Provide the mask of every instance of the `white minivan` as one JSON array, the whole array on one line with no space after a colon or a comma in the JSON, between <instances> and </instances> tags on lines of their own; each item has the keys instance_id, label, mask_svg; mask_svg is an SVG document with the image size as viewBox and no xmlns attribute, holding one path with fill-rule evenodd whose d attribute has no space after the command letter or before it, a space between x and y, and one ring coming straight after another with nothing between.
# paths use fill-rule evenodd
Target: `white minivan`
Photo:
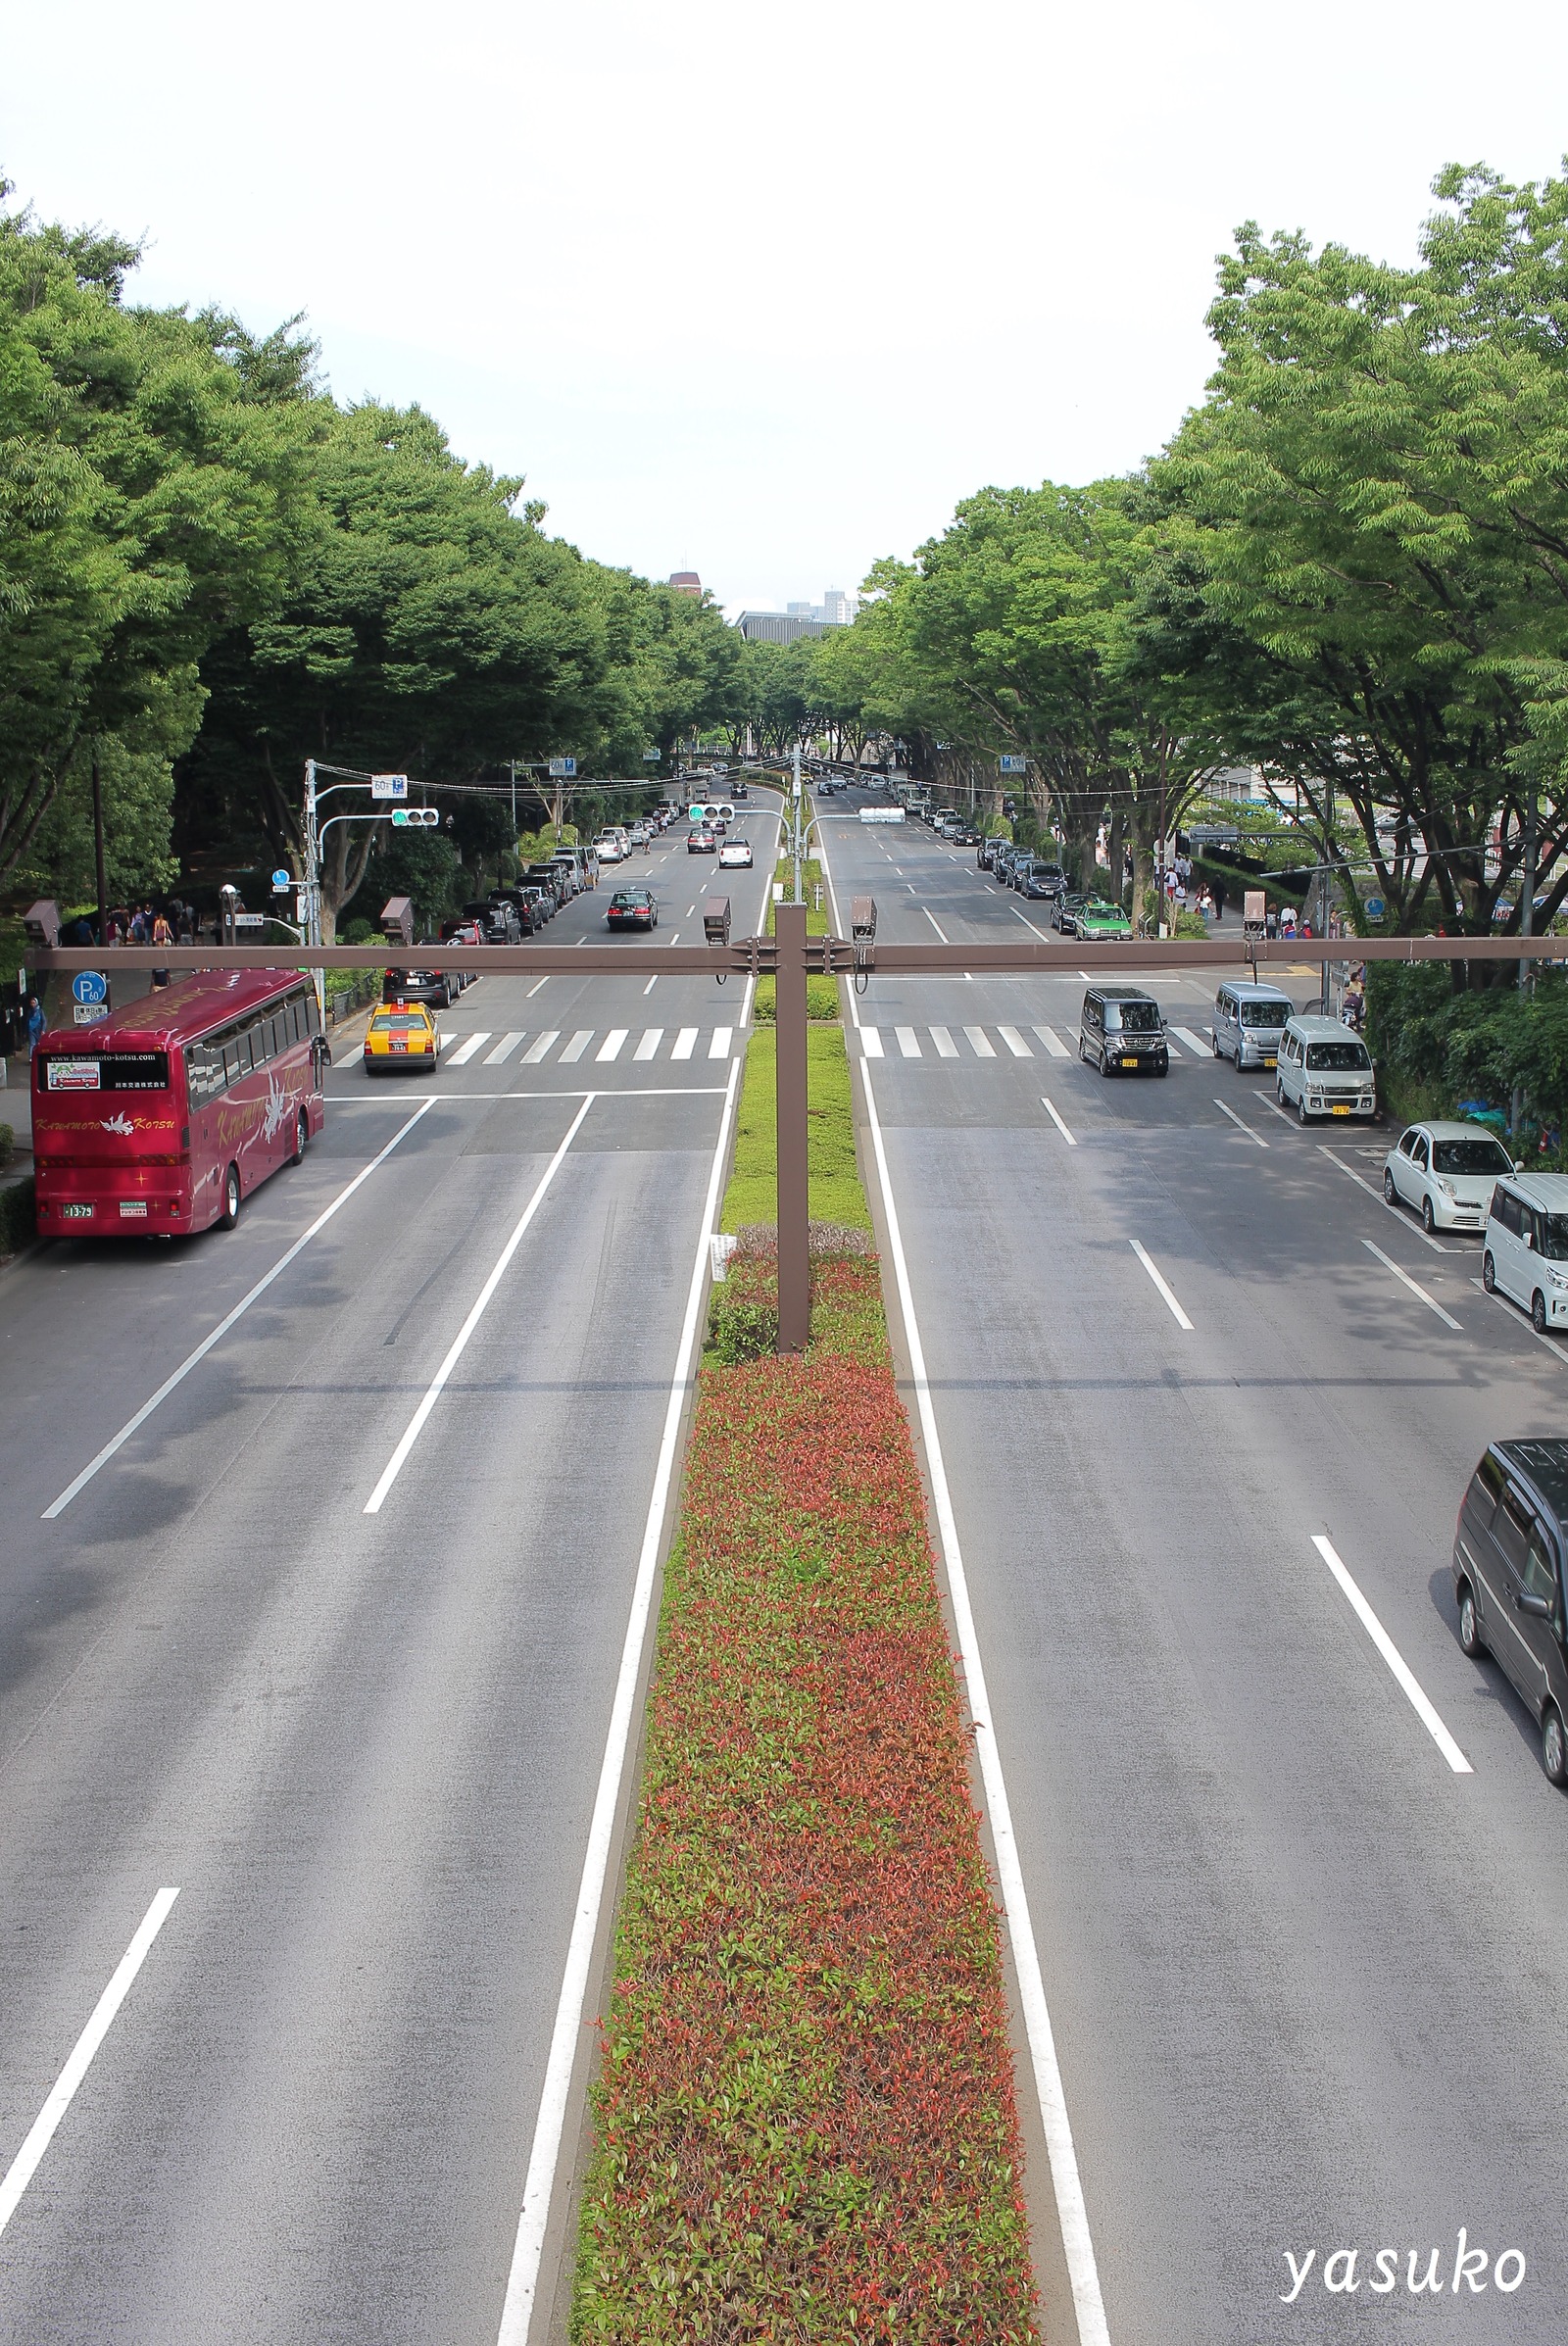
<instances>
[{"instance_id":1,"label":"white minivan","mask_svg":"<svg viewBox=\"0 0 1568 2346\"><path fill-rule=\"evenodd\" d=\"M1484 1240L1483 1284L1488 1293L1500 1293L1529 1311L1538 1334L1568 1321L1568 1176L1537 1174L1499 1180L1494 1192Z\"/></svg>"},{"instance_id":2,"label":"white minivan","mask_svg":"<svg viewBox=\"0 0 1568 2346\"><path fill-rule=\"evenodd\" d=\"M1275 1066L1284 1026L1296 1011L1293 1000L1281 990L1258 982L1227 982L1220 986L1215 999L1212 1034L1214 1055L1234 1059L1238 1072L1250 1066Z\"/></svg>"},{"instance_id":3,"label":"white minivan","mask_svg":"<svg viewBox=\"0 0 1568 2346\"><path fill-rule=\"evenodd\" d=\"M1294 1105L1302 1126L1313 1116L1373 1117L1377 1111L1373 1063L1364 1044L1337 1020L1317 1015L1296 1014L1287 1021L1279 1043L1276 1071L1276 1096L1281 1105Z\"/></svg>"}]
</instances>

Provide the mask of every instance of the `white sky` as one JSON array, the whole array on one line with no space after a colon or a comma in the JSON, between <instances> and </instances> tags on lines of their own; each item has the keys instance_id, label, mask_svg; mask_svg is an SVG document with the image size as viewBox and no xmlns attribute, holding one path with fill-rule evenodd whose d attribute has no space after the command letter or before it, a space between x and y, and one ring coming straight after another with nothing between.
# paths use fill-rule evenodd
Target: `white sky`
<instances>
[{"instance_id":1,"label":"white sky","mask_svg":"<svg viewBox=\"0 0 1568 2346\"><path fill-rule=\"evenodd\" d=\"M1211 0L1207 3L840 0L832 7L684 0L446 1L440 8L289 0L241 9L168 0L0 9L0 165L46 216L150 233L138 299L222 303L260 331L304 309L337 396L423 403L466 456L527 474L555 528L594 556L659 576L693 565L732 611L855 586L879 554L908 554L977 486L1126 470L1162 442L1204 384L1213 256L1244 217L1407 259L1436 169L1483 159L1514 179L1557 171L1568 142L1568 5L1526 0L1492 15L1456 0Z\"/></svg>"}]
</instances>

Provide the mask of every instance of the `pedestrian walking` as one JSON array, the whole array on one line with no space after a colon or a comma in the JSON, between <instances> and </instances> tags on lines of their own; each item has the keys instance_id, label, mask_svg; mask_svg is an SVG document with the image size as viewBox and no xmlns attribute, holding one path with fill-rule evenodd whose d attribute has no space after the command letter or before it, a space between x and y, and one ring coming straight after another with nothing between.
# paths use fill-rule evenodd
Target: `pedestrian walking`
<instances>
[{"instance_id":1,"label":"pedestrian walking","mask_svg":"<svg viewBox=\"0 0 1568 2346\"><path fill-rule=\"evenodd\" d=\"M26 1010L26 1027L29 1062L35 1053L44 1030L44 1017L37 993L30 993L27 998Z\"/></svg>"},{"instance_id":2,"label":"pedestrian walking","mask_svg":"<svg viewBox=\"0 0 1568 2346\"><path fill-rule=\"evenodd\" d=\"M1223 881L1216 880L1213 885L1212 892L1216 921L1223 918L1226 892Z\"/></svg>"}]
</instances>

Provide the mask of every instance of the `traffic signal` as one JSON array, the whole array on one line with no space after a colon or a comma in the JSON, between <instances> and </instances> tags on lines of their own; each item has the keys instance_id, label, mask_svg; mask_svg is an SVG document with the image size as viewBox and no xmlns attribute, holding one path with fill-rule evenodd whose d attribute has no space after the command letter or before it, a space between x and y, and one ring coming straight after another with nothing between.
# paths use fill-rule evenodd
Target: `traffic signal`
<instances>
[{"instance_id":1,"label":"traffic signal","mask_svg":"<svg viewBox=\"0 0 1568 2346\"><path fill-rule=\"evenodd\" d=\"M440 818L437 808L426 806L395 806L390 814L393 827L432 827L438 825Z\"/></svg>"}]
</instances>

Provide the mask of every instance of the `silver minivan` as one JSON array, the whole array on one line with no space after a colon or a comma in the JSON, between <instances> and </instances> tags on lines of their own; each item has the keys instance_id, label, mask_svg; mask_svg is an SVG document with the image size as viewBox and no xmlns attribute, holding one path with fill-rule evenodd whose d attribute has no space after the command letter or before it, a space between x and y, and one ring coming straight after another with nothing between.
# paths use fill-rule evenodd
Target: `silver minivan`
<instances>
[{"instance_id":1,"label":"silver minivan","mask_svg":"<svg viewBox=\"0 0 1568 2346\"><path fill-rule=\"evenodd\" d=\"M1301 1125L1314 1116L1373 1117L1377 1111L1374 1065L1364 1044L1339 1021L1318 1015L1295 1014L1287 1022L1280 1039L1276 1070L1276 1096L1281 1105L1294 1105Z\"/></svg>"},{"instance_id":2,"label":"silver minivan","mask_svg":"<svg viewBox=\"0 0 1568 2346\"><path fill-rule=\"evenodd\" d=\"M1529 1311L1538 1334L1568 1322L1568 1175L1518 1175L1498 1181L1493 1195L1484 1238L1483 1283L1487 1293L1500 1293Z\"/></svg>"},{"instance_id":3,"label":"silver minivan","mask_svg":"<svg viewBox=\"0 0 1568 2346\"><path fill-rule=\"evenodd\" d=\"M1283 1029L1296 1010L1293 1000L1279 989L1260 983L1240 981L1221 984L1215 999L1212 1032L1214 1055L1232 1058L1239 1071L1250 1066L1275 1067Z\"/></svg>"}]
</instances>

